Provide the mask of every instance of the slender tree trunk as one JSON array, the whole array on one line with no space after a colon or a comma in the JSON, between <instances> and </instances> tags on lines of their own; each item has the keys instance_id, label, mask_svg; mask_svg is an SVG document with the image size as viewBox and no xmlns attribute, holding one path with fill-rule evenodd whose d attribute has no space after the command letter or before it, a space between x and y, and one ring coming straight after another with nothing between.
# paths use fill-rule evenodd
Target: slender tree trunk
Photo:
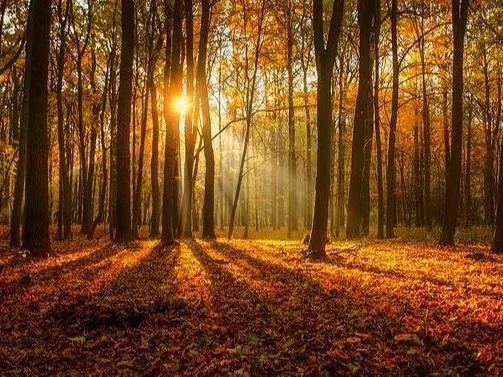
<instances>
[{"instance_id":1,"label":"slender tree trunk","mask_svg":"<svg viewBox=\"0 0 503 377\"><path fill-rule=\"evenodd\" d=\"M497 202L496 217L494 227L494 232L491 250L496 253L503 253L503 138L500 147L499 169L498 180L498 193Z\"/></svg>"},{"instance_id":2,"label":"slender tree trunk","mask_svg":"<svg viewBox=\"0 0 503 377\"><path fill-rule=\"evenodd\" d=\"M388 141L387 162L387 175L386 218L386 238L394 238L394 230L396 215L396 195L395 191L396 181L395 154L396 133L398 112L399 70L397 36L397 26L398 22L397 15L397 0L392 0L391 19L391 29L393 77L392 102L390 129Z\"/></svg>"},{"instance_id":3,"label":"slender tree trunk","mask_svg":"<svg viewBox=\"0 0 503 377\"><path fill-rule=\"evenodd\" d=\"M115 239L116 219L116 207L117 185L117 92L116 51L116 18L118 10L118 0L115 1L113 17L112 38L111 60L110 67L110 91L109 96L110 118L110 176L109 178L108 211L109 235L111 239Z\"/></svg>"},{"instance_id":4,"label":"slender tree trunk","mask_svg":"<svg viewBox=\"0 0 503 377\"><path fill-rule=\"evenodd\" d=\"M292 0L287 0L288 4L287 16L287 62L288 84L288 142L289 146L288 151L288 236L290 237L293 231L297 231L297 202L296 167L295 134L295 114L293 96L294 87L293 60L293 45L294 43L292 15Z\"/></svg>"},{"instance_id":5,"label":"slender tree trunk","mask_svg":"<svg viewBox=\"0 0 503 377\"><path fill-rule=\"evenodd\" d=\"M193 126L193 114L199 116L192 111L188 111L185 115L185 163L183 187L183 195L181 213L181 235L188 238L192 238L192 202L193 186L192 177L194 161L194 152L196 131ZM185 0L186 50L186 64L187 68L186 87L187 97L190 103L194 103L194 68L193 45L193 9L192 0Z\"/></svg>"},{"instance_id":6,"label":"slender tree trunk","mask_svg":"<svg viewBox=\"0 0 503 377\"><path fill-rule=\"evenodd\" d=\"M137 176L135 183L133 206L133 215L132 232L134 238L138 238L138 234L141 223L141 210L143 182L143 173L145 153L145 148L148 114L148 105L150 92L148 87L149 77L147 77L145 83L144 98L142 113L140 135L140 146L138 159ZM150 54L147 71L147 76L153 75L151 64L152 64L152 50L150 50Z\"/></svg>"},{"instance_id":7,"label":"slender tree trunk","mask_svg":"<svg viewBox=\"0 0 503 377\"><path fill-rule=\"evenodd\" d=\"M197 70L198 94L200 98L202 117L204 152L206 164L204 200L203 207L203 224L202 237L209 239L215 238L214 211L214 195L215 163L212 142L210 112L206 72L206 62L208 38L210 22L210 13L211 9L210 0L202 0L202 8L199 55L197 66Z\"/></svg>"},{"instance_id":8,"label":"slender tree trunk","mask_svg":"<svg viewBox=\"0 0 503 377\"><path fill-rule=\"evenodd\" d=\"M381 4L380 0L376 0L376 12L374 54L375 65L374 82L374 123L376 139L377 179L378 203L378 213L377 236L380 239L384 238L384 194L383 183L382 160L381 133L380 108L379 109L380 73L379 44L381 21Z\"/></svg>"},{"instance_id":9,"label":"slender tree trunk","mask_svg":"<svg viewBox=\"0 0 503 377\"><path fill-rule=\"evenodd\" d=\"M29 113L29 106L30 102L29 98L31 78L32 50L33 42L34 38L33 33L33 2L30 3L27 26L25 52L24 85L22 109L19 127L19 148L14 191L14 196L10 232L10 247L18 247L20 244L20 226L22 219L22 207L25 189L25 183L27 152L27 136Z\"/></svg>"},{"instance_id":10,"label":"slender tree trunk","mask_svg":"<svg viewBox=\"0 0 503 377\"><path fill-rule=\"evenodd\" d=\"M332 124L332 75L336 57L344 10L344 1L334 2L330 26L329 35L326 46L324 41L323 22L323 5L321 0L313 0L313 24L318 86L317 91L317 117L318 139L316 189L313 220L308 249L305 257L320 258L325 256L325 248L327 240L328 210L330 190L330 163L331 151L330 139Z\"/></svg>"},{"instance_id":11,"label":"slender tree trunk","mask_svg":"<svg viewBox=\"0 0 503 377\"><path fill-rule=\"evenodd\" d=\"M494 227L494 233L492 245L492 251L498 253L503 253L503 137L501 140L500 149L499 164L497 204L496 209L496 215ZM497 103L496 129L499 129L501 120L502 108L502 90L501 71L498 71L498 77L497 82L498 86L497 91L497 97L498 105Z\"/></svg>"},{"instance_id":12,"label":"slender tree trunk","mask_svg":"<svg viewBox=\"0 0 503 377\"><path fill-rule=\"evenodd\" d=\"M131 217L131 191L130 180L131 176L130 163L130 131L133 70L134 48L135 13L133 0L122 0L122 39L118 107L117 148L117 179L116 214L116 229L115 240L119 242L126 242L132 240Z\"/></svg>"},{"instance_id":13,"label":"slender tree trunk","mask_svg":"<svg viewBox=\"0 0 503 377\"><path fill-rule=\"evenodd\" d=\"M494 159L495 159L495 141L493 137L493 128L492 111L490 101L490 90L489 65L487 57L487 47L483 45L483 68L485 97L485 105L483 111L483 115L485 131L485 143L486 149L484 171L484 215L486 224L491 226L494 222L495 206L494 198L495 194Z\"/></svg>"},{"instance_id":14,"label":"slender tree trunk","mask_svg":"<svg viewBox=\"0 0 503 377\"><path fill-rule=\"evenodd\" d=\"M471 176L472 172L471 170L472 148L472 129L473 107L472 103L470 102L468 110L467 127L467 134L466 157L466 163L465 186L465 225L470 226L473 224L473 217L472 210L473 212L471 189Z\"/></svg>"},{"instance_id":15,"label":"slender tree trunk","mask_svg":"<svg viewBox=\"0 0 503 377\"><path fill-rule=\"evenodd\" d=\"M150 238L156 238L160 236L160 212L161 210L160 205L161 201L160 197L159 178L159 119L157 105L157 89L152 75L149 85L151 93L151 108L153 129L152 132L152 144L151 167L152 204L152 208L150 232Z\"/></svg>"},{"instance_id":16,"label":"slender tree trunk","mask_svg":"<svg viewBox=\"0 0 503 377\"><path fill-rule=\"evenodd\" d=\"M451 158L449 166L449 171L447 179L445 205L445 217L441 236L439 242L443 245L453 245L457 221L460 195L460 181L462 157L462 135L463 113L463 67L464 39L466 28L468 12L468 0L452 0L453 12L452 22L453 26L454 51L453 56L452 113L452 143Z\"/></svg>"},{"instance_id":17,"label":"slender tree trunk","mask_svg":"<svg viewBox=\"0 0 503 377\"><path fill-rule=\"evenodd\" d=\"M64 133L65 133L63 102L63 95L62 91L63 85L66 49L67 23L70 7L67 1L65 10L63 15L63 1L61 0L58 5L59 31L59 36L60 42L57 60L57 82L56 86L57 116L58 120L57 131L59 154L59 175L60 179L59 190L58 223L57 238L67 240L71 238L71 189L69 184L68 175L66 146Z\"/></svg>"},{"instance_id":18,"label":"slender tree trunk","mask_svg":"<svg viewBox=\"0 0 503 377\"><path fill-rule=\"evenodd\" d=\"M312 160L312 140L311 117L311 113L309 108L308 89L307 81L308 71L308 66L306 63L303 72L303 79L304 101L304 108L306 119L306 189L307 196L306 199L306 205L305 228L310 229L311 225L313 209L313 183Z\"/></svg>"},{"instance_id":19,"label":"slender tree trunk","mask_svg":"<svg viewBox=\"0 0 503 377\"><path fill-rule=\"evenodd\" d=\"M421 19L421 35L419 43L419 49L421 62L421 66L422 100L423 100L422 107L423 128L424 136L424 187L425 199L424 204L425 220L427 228L431 228L432 224L431 211L431 132L430 117L429 104L427 92L426 77L425 47L424 26L424 17L422 14ZM422 2L424 7L424 0Z\"/></svg>"}]
</instances>

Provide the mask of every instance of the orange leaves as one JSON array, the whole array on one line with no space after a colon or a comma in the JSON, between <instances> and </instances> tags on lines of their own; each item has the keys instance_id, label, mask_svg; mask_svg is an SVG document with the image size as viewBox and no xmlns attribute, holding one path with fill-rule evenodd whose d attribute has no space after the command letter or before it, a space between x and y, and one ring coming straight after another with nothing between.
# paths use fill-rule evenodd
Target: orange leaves
<instances>
[{"instance_id":1,"label":"orange leaves","mask_svg":"<svg viewBox=\"0 0 503 377\"><path fill-rule=\"evenodd\" d=\"M503 325L503 305L502 261L499 256L475 260L467 257L480 248L464 247L440 249L429 245L399 242L332 242L328 248L329 259L319 263L307 262L299 257L302 247L298 241L187 241L171 248L159 248L156 241L141 241L123 248L92 241L77 240L70 243L54 243L58 256L32 263L12 260L7 249L0 252L0 298L5 305L0 306L0 372L37 370L39 374L64 373L73 368L87 374L252 375L318 375L337 371L341 374L449 374L500 373L503 348L500 330Z\"/></svg>"}]
</instances>

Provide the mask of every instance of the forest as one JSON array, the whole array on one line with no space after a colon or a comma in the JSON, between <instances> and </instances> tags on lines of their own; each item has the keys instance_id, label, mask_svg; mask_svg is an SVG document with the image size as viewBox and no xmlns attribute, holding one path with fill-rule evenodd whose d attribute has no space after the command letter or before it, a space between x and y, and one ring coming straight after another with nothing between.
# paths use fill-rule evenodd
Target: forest
<instances>
[{"instance_id":1,"label":"forest","mask_svg":"<svg viewBox=\"0 0 503 377\"><path fill-rule=\"evenodd\" d=\"M503 376L503 0L0 0L0 375L293 376Z\"/></svg>"}]
</instances>

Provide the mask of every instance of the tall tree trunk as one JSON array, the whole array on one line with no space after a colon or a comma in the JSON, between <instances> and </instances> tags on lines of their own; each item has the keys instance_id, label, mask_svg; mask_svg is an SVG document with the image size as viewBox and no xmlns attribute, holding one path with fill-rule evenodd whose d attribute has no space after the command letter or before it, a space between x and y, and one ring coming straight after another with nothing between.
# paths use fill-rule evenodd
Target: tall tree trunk
<instances>
[{"instance_id":1,"label":"tall tree trunk","mask_svg":"<svg viewBox=\"0 0 503 377\"><path fill-rule=\"evenodd\" d=\"M491 226L494 222L494 210L495 204L494 200L495 192L494 161L495 157L495 141L493 137L493 128L492 111L490 101L490 89L489 64L487 56L487 46L483 45L483 68L485 97L485 105L483 109L483 114L485 133L485 143L486 149L484 171L484 215L486 224Z\"/></svg>"},{"instance_id":2,"label":"tall tree trunk","mask_svg":"<svg viewBox=\"0 0 503 377\"><path fill-rule=\"evenodd\" d=\"M106 71L104 87L101 100L99 121L100 127L101 166L101 183L99 193L99 202L98 211L94 219L88 234L88 239L92 239L95 231L98 225L105 220L105 204L107 191L108 179L107 156L107 152L105 128L105 117L109 90L112 59L112 52L111 55L107 62L107 69Z\"/></svg>"},{"instance_id":3,"label":"tall tree trunk","mask_svg":"<svg viewBox=\"0 0 503 377\"><path fill-rule=\"evenodd\" d=\"M450 133L448 125L448 98L447 89L444 89L443 94L443 129L444 147L445 155L444 157L445 161L444 165L445 165L446 179L447 181L447 176L449 171L450 159L451 155L450 140Z\"/></svg>"},{"instance_id":4,"label":"tall tree trunk","mask_svg":"<svg viewBox=\"0 0 503 377\"><path fill-rule=\"evenodd\" d=\"M211 128L210 111L208 93L208 86L206 74L206 62L208 38L210 22L210 9L211 5L209 0L202 0L202 9L199 53L197 67L197 85L198 95L200 99L202 113L204 150L206 164L205 181L204 201L203 206L203 223L202 238L211 239L215 238L214 211L214 193L215 165L213 148L212 143Z\"/></svg>"},{"instance_id":5,"label":"tall tree trunk","mask_svg":"<svg viewBox=\"0 0 503 377\"><path fill-rule=\"evenodd\" d=\"M499 169L498 180L498 189L497 204L496 217L494 227L494 232L491 250L497 253L503 253L503 138L500 147Z\"/></svg>"},{"instance_id":6,"label":"tall tree trunk","mask_svg":"<svg viewBox=\"0 0 503 377\"><path fill-rule=\"evenodd\" d=\"M170 67L165 69L165 74L169 71L169 84L165 75L165 85L168 89L164 98L164 114L166 126L166 132L164 164L163 199L162 220L162 242L166 245L172 245L175 241L176 224L175 220L177 213L175 202L176 198L176 187L177 183L175 179L177 160L177 144L178 116L171 105L180 91L182 82L181 77L181 61L182 27L182 0L175 0L173 11L173 24L171 56L168 51L170 47L168 42L166 49ZM167 39L169 40L171 32L167 22L166 29Z\"/></svg>"},{"instance_id":7,"label":"tall tree trunk","mask_svg":"<svg viewBox=\"0 0 503 377\"><path fill-rule=\"evenodd\" d=\"M133 72L134 47L135 13L133 0L122 0L122 22L121 20L122 36L119 88L118 105L117 146L117 179L116 214L116 229L115 240L119 242L126 242L132 240L131 217L131 184L130 180L131 176L130 155L130 131L132 90Z\"/></svg>"},{"instance_id":8,"label":"tall tree trunk","mask_svg":"<svg viewBox=\"0 0 503 377\"><path fill-rule=\"evenodd\" d=\"M379 94L380 88L380 70L379 49L379 45L381 21L381 4L380 0L376 0L376 7L375 28L374 39L375 37L374 50L375 69L374 78L374 123L376 139L377 179L378 203L378 214L377 237L380 239L384 238L384 196L383 183L382 160L381 133L380 108Z\"/></svg>"},{"instance_id":9,"label":"tall tree trunk","mask_svg":"<svg viewBox=\"0 0 503 377\"><path fill-rule=\"evenodd\" d=\"M332 78L344 12L344 0L337 1L333 6L327 43L325 47L323 25L323 5L321 0L313 0L313 25L318 87L317 88L317 118L318 140L316 185L314 211L312 226L308 250L305 256L312 258L320 258L325 256L325 248L327 240L328 210L330 190L330 163L331 151L330 139L332 124Z\"/></svg>"},{"instance_id":10,"label":"tall tree trunk","mask_svg":"<svg viewBox=\"0 0 503 377\"><path fill-rule=\"evenodd\" d=\"M373 62L371 50L372 39L376 8L375 0L369 1L360 0L358 4L358 13L360 34L359 55L359 83L357 101L355 111L355 116L352 149L351 171L349 192L346 234L348 238L360 237L368 232L368 213L370 209L369 196L369 180L370 154L372 139L372 66Z\"/></svg>"},{"instance_id":11,"label":"tall tree trunk","mask_svg":"<svg viewBox=\"0 0 503 377\"><path fill-rule=\"evenodd\" d=\"M192 202L193 186L192 177L194 161L194 152L196 131L193 126L193 113L196 117L199 116L192 111L188 111L185 115L185 163L183 187L183 195L181 213L181 235L188 238L192 238ZM193 41L193 7L192 0L185 0L186 36L186 61L187 69L186 86L187 98L190 103L194 103L194 72ZM201 41L200 43L200 51L201 49Z\"/></svg>"},{"instance_id":12,"label":"tall tree trunk","mask_svg":"<svg viewBox=\"0 0 503 377\"><path fill-rule=\"evenodd\" d=\"M439 242L443 245L453 245L458 213L460 194L460 181L462 157L462 136L463 114L463 67L464 39L467 21L469 2L468 0L452 0L452 19L454 44L453 63L452 106L452 148L446 187L445 208L445 217L441 236Z\"/></svg>"},{"instance_id":13,"label":"tall tree trunk","mask_svg":"<svg viewBox=\"0 0 503 377\"><path fill-rule=\"evenodd\" d=\"M161 201L160 197L159 176L159 119L157 105L157 89L152 75L149 85L151 93L151 109L153 130L152 131L152 143L151 166L152 205L150 233L150 238L156 238L160 236L160 205Z\"/></svg>"},{"instance_id":14,"label":"tall tree trunk","mask_svg":"<svg viewBox=\"0 0 503 377\"><path fill-rule=\"evenodd\" d=\"M31 56L37 59L29 59L29 77L27 135L27 153L25 197L25 213L23 237L23 247L31 252L33 256L38 257L47 256L51 251L49 236L49 204L48 181L48 156L49 152L47 119L48 103L48 76L51 12L51 0L41 0L33 3L31 8L32 14L32 31L29 35L31 48Z\"/></svg>"},{"instance_id":15,"label":"tall tree trunk","mask_svg":"<svg viewBox=\"0 0 503 377\"><path fill-rule=\"evenodd\" d=\"M65 62L66 50L67 23L70 7L67 0L63 15L63 0L60 0L58 4L59 32L59 36L60 42L57 60L57 82L56 87L57 115L58 121L57 132L59 155L59 175L60 179L59 190L58 223L57 238L67 240L71 238L71 190L68 177L67 156L66 150L64 117L63 102L63 95L62 90L63 86Z\"/></svg>"},{"instance_id":16,"label":"tall tree trunk","mask_svg":"<svg viewBox=\"0 0 503 377\"><path fill-rule=\"evenodd\" d=\"M145 148L148 114L148 106L150 90L148 86L149 78L148 76L153 74L151 66L152 53L151 46L148 60L147 76L145 82L144 98L141 118L140 141L140 146L138 160L137 174L134 187L133 210L133 216L132 229L133 237L137 239L140 226L141 226L141 210L143 182L143 173L145 153Z\"/></svg>"},{"instance_id":17,"label":"tall tree trunk","mask_svg":"<svg viewBox=\"0 0 503 377\"><path fill-rule=\"evenodd\" d=\"M293 54L294 34L292 16L293 18L292 0L287 0L288 5L287 8L287 59L288 86L288 172L288 236L290 237L293 231L297 231L297 206L296 167L295 134L295 113L293 97L294 86L293 61Z\"/></svg>"},{"instance_id":18,"label":"tall tree trunk","mask_svg":"<svg viewBox=\"0 0 503 377\"><path fill-rule=\"evenodd\" d=\"M29 95L30 91L32 58L33 54L32 49L34 37L33 34L33 11L34 3L30 2L27 26L25 52L24 85L22 109L19 127L19 148L14 191L14 196L10 232L10 247L18 247L20 244L20 226L22 218L22 209L25 187L26 171L27 149L27 136L29 113L29 106L30 102Z\"/></svg>"},{"instance_id":19,"label":"tall tree trunk","mask_svg":"<svg viewBox=\"0 0 503 377\"><path fill-rule=\"evenodd\" d=\"M109 96L110 118L110 169L108 203L108 215L109 235L111 239L115 239L116 219L116 203L115 199L117 194L117 128L117 80L116 47L117 43L116 32L116 19L118 11L118 0L115 0L114 11L113 16L111 57L110 70L110 91Z\"/></svg>"},{"instance_id":20,"label":"tall tree trunk","mask_svg":"<svg viewBox=\"0 0 503 377\"><path fill-rule=\"evenodd\" d=\"M397 26L398 22L397 15L397 0L392 0L391 13L391 31L393 76L392 101L392 105L390 127L388 142L387 161L387 170L386 174L387 178L386 215L386 237L390 238L394 237L394 230L396 215L396 196L395 189L396 183L395 152L396 134L398 111L399 70L397 36Z\"/></svg>"},{"instance_id":21,"label":"tall tree trunk","mask_svg":"<svg viewBox=\"0 0 503 377\"><path fill-rule=\"evenodd\" d=\"M422 13L421 18L421 36L419 40L419 48L421 64L422 101L423 99L422 108L423 129L424 137L424 188L425 198L424 203L425 221L427 227L431 228L432 224L431 211L431 132L430 119L429 104L427 92L426 77L425 47L424 24L424 16ZM424 8L424 0L421 1Z\"/></svg>"},{"instance_id":22,"label":"tall tree trunk","mask_svg":"<svg viewBox=\"0 0 503 377\"><path fill-rule=\"evenodd\" d=\"M503 253L503 139L502 137L500 147L499 167L498 180L498 187L496 215L494 227L494 233L492 245L492 252ZM497 86L497 106L496 129L499 129L501 120L502 110L502 90L501 71L498 71Z\"/></svg>"},{"instance_id":23,"label":"tall tree trunk","mask_svg":"<svg viewBox=\"0 0 503 377\"><path fill-rule=\"evenodd\" d=\"M305 129L306 133L306 177L306 201L305 228L308 229L311 227L313 207L313 183L312 160L312 135L311 114L309 106L308 90L308 86L307 82L308 78L308 71L309 67L307 63L309 60L309 56L303 66L303 74L304 108L306 123Z\"/></svg>"},{"instance_id":24,"label":"tall tree trunk","mask_svg":"<svg viewBox=\"0 0 503 377\"><path fill-rule=\"evenodd\" d=\"M471 172L472 149L472 131L473 109L473 105L470 100L470 102L468 110L467 125L466 165L465 184L464 190L465 192L465 225L470 226L473 224L473 208L472 204L471 183L471 178L472 170Z\"/></svg>"}]
</instances>

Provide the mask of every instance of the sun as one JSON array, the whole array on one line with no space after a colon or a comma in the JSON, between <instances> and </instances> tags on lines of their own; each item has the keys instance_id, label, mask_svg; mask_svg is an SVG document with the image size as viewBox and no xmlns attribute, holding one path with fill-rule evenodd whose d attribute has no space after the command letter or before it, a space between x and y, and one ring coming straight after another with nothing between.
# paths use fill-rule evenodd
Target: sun
<instances>
[{"instance_id":1,"label":"sun","mask_svg":"<svg viewBox=\"0 0 503 377\"><path fill-rule=\"evenodd\" d=\"M175 110L181 114L185 114L188 110L190 108L190 104L186 96L184 95L180 95L175 101Z\"/></svg>"}]
</instances>

